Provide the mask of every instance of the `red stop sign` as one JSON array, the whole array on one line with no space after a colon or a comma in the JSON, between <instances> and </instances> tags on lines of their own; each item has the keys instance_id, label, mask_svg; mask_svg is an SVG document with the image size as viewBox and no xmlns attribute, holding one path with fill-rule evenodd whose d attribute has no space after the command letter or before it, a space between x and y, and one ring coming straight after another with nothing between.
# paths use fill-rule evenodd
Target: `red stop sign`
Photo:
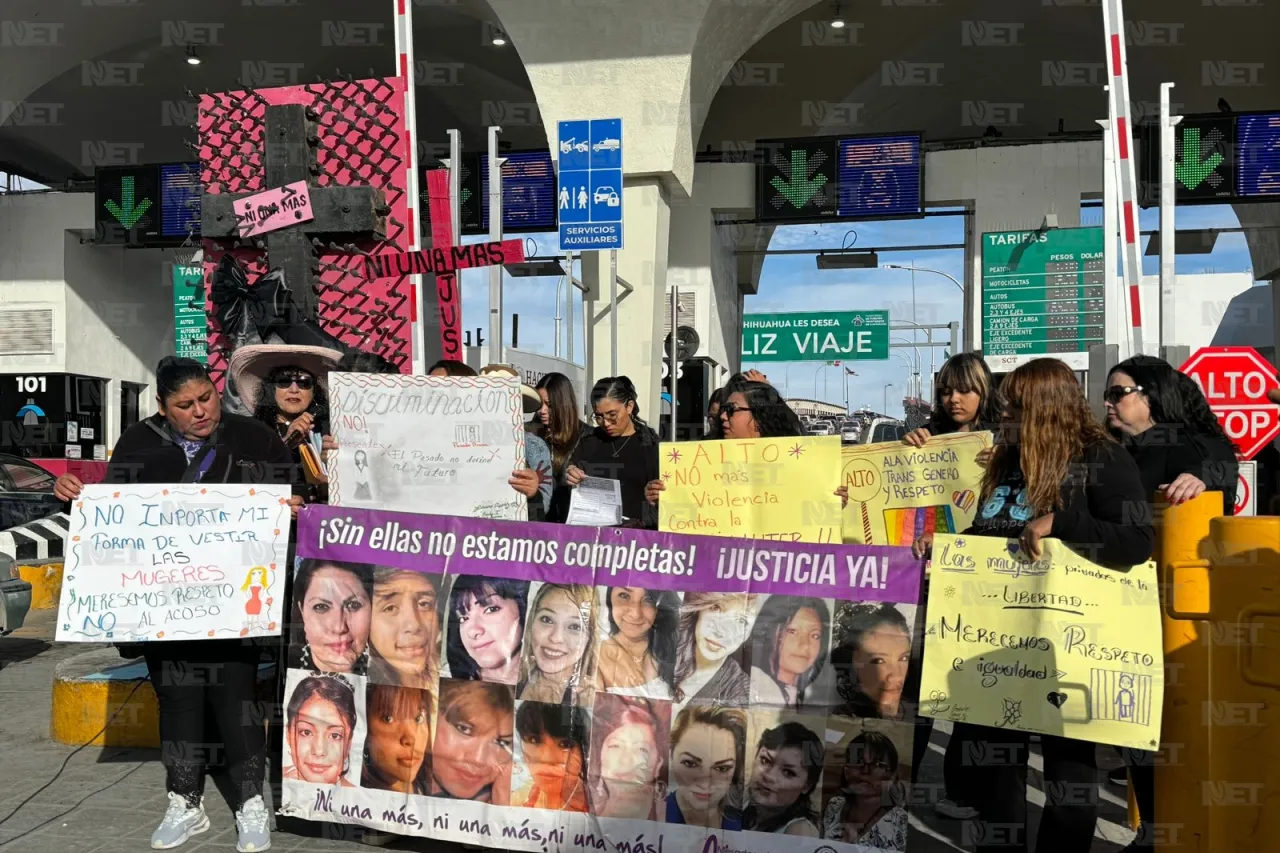
<instances>
[{"instance_id":1,"label":"red stop sign","mask_svg":"<svg viewBox=\"0 0 1280 853\"><path fill-rule=\"evenodd\" d=\"M1179 369L1195 381L1230 439L1236 444L1238 455L1243 459L1250 459L1263 449L1280 431L1280 407L1267 402L1267 392L1280 387L1276 377L1276 369L1251 347L1206 347L1197 351Z\"/></svg>"}]
</instances>

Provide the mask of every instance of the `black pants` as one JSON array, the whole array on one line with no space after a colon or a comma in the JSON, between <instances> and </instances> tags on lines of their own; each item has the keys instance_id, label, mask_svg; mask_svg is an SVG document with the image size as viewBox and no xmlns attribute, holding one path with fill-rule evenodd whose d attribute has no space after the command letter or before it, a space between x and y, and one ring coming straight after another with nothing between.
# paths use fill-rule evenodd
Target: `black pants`
<instances>
[{"instance_id":1,"label":"black pants","mask_svg":"<svg viewBox=\"0 0 1280 853\"><path fill-rule=\"evenodd\" d=\"M946 792L939 792L932 802L945 796L958 804L970 805L969 787L963 775L964 765L964 724L955 724L944 753L943 766L943 785ZM913 785L917 784L919 771L928 750L928 745L936 723L933 718L920 715L916 719L913 747L912 781Z\"/></svg>"},{"instance_id":2,"label":"black pants","mask_svg":"<svg viewBox=\"0 0 1280 853\"><path fill-rule=\"evenodd\" d=\"M266 743L265 730L266 716L256 697L257 675L262 649L248 642L214 640L193 642L149 643L144 648L144 655L158 703L162 761L166 770L166 790L183 796L192 807L197 804L202 796L206 769L224 766L240 802L231 805L236 809L253 797L262 794Z\"/></svg>"},{"instance_id":3,"label":"black pants","mask_svg":"<svg viewBox=\"0 0 1280 853\"><path fill-rule=\"evenodd\" d=\"M1154 752L1150 751L1125 748L1120 748L1119 751L1127 766L1141 823L1136 842L1139 847L1154 847L1153 835L1155 819L1154 772Z\"/></svg>"},{"instance_id":4,"label":"black pants","mask_svg":"<svg viewBox=\"0 0 1280 853\"><path fill-rule=\"evenodd\" d=\"M967 730L961 736L972 739L971 748L965 751L963 772L970 785L970 803L979 810L978 833L972 840L978 853L1024 853L1028 849L1026 785L1030 735L1020 732L961 726L955 728ZM1095 743L1041 735L1041 750L1044 762L1044 790L1046 801L1039 827L1036 849L1039 853L1086 853L1091 847L1097 820L1099 800Z\"/></svg>"}]
</instances>

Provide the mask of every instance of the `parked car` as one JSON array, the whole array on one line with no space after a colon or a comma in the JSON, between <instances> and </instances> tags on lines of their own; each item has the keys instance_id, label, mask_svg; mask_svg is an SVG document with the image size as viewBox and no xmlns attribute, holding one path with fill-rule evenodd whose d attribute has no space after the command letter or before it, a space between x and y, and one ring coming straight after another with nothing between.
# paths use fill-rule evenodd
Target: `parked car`
<instances>
[{"instance_id":1,"label":"parked car","mask_svg":"<svg viewBox=\"0 0 1280 853\"><path fill-rule=\"evenodd\" d=\"M0 454L0 531L53 515L62 510L62 503L52 494L56 479L52 474L27 459L8 454Z\"/></svg>"},{"instance_id":2,"label":"parked car","mask_svg":"<svg viewBox=\"0 0 1280 853\"><path fill-rule=\"evenodd\" d=\"M905 424L897 420L885 418L875 418L865 426L859 439L859 444L869 444L894 441L901 441L908 431Z\"/></svg>"}]
</instances>

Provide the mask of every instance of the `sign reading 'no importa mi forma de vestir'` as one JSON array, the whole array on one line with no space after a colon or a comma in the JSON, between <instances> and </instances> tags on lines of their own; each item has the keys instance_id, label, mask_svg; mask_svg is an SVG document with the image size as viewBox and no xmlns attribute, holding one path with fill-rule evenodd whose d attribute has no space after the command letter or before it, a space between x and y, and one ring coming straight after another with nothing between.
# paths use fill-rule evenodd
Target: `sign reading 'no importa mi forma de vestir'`
<instances>
[{"instance_id":1,"label":"sign reading 'no importa mi forma de vestir'","mask_svg":"<svg viewBox=\"0 0 1280 853\"><path fill-rule=\"evenodd\" d=\"M853 311L748 315L744 316L742 355L744 359L758 362L769 361L887 360L889 356L889 315L887 311Z\"/></svg>"}]
</instances>

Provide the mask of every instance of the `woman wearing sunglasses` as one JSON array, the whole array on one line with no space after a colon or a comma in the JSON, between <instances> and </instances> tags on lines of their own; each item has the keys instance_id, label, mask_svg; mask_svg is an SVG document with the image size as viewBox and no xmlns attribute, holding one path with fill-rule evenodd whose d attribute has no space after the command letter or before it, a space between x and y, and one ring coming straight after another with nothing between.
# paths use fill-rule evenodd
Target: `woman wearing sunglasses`
<instances>
[{"instance_id":1,"label":"woman wearing sunglasses","mask_svg":"<svg viewBox=\"0 0 1280 853\"><path fill-rule=\"evenodd\" d=\"M323 452L336 448L329 432L328 372L336 369L343 354L337 351L318 347L280 345L252 345L238 348L231 357L229 370L243 402L257 419L275 430L304 472L310 469L308 502L322 502L328 498L319 457L314 453L313 434L320 437ZM313 464L308 466L302 457L305 452Z\"/></svg>"}]
</instances>

